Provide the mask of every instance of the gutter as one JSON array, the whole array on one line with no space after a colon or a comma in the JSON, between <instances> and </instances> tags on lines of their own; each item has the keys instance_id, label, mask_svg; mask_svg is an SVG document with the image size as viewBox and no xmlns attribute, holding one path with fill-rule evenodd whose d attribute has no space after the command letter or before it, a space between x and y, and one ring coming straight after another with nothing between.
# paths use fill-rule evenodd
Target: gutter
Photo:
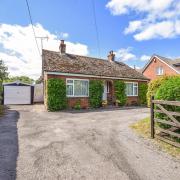
<instances>
[{"instance_id":1,"label":"gutter","mask_svg":"<svg viewBox=\"0 0 180 180\"><path fill-rule=\"evenodd\" d=\"M148 82L150 80L148 79L143 79L129 78L114 77L103 76L99 75L100 76L96 75L92 75L82 74L70 73L56 72L49 71L45 71L46 74L51 75L57 75L70 76L85 77L97 78L108 79L115 79L124 80L128 80L135 81L133 80L142 81Z\"/></svg>"}]
</instances>

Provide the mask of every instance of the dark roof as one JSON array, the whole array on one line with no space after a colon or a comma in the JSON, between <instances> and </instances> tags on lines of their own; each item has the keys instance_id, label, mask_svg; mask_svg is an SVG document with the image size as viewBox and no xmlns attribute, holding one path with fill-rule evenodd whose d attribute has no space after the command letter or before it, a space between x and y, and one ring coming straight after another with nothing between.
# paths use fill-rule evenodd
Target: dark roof
<instances>
[{"instance_id":1,"label":"dark roof","mask_svg":"<svg viewBox=\"0 0 180 180\"><path fill-rule=\"evenodd\" d=\"M168 58L155 54L151 57L151 58L149 62L147 63L143 69L143 72L145 70L153 58L153 57L157 57L166 63L170 66L175 70L179 72L180 74L180 59L179 58L177 59L172 59Z\"/></svg>"},{"instance_id":2,"label":"dark roof","mask_svg":"<svg viewBox=\"0 0 180 180\"><path fill-rule=\"evenodd\" d=\"M7 82L3 83L3 86L35 86L33 84L29 84L16 80L18 81L11 82Z\"/></svg>"},{"instance_id":3,"label":"dark roof","mask_svg":"<svg viewBox=\"0 0 180 180\"><path fill-rule=\"evenodd\" d=\"M77 55L71 54L67 54L67 53L62 55L58 52L51 51L47 50L43 50L43 54L42 52L44 64L43 69L45 71L55 72L70 73L101 76L112 77L124 78L148 80L147 78L140 73L121 62L119 62L115 61L111 62L107 60L96 58Z\"/></svg>"}]
</instances>

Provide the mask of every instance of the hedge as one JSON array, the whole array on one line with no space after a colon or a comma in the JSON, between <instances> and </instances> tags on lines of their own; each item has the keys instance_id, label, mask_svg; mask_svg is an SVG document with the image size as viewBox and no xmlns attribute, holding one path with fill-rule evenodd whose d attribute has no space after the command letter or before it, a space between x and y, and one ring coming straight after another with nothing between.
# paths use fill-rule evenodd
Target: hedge
<instances>
[{"instance_id":1,"label":"hedge","mask_svg":"<svg viewBox=\"0 0 180 180\"><path fill-rule=\"evenodd\" d=\"M139 96L139 101L140 105L147 105L147 100L146 96L148 87L147 83L139 83L139 88L138 92Z\"/></svg>"},{"instance_id":2,"label":"hedge","mask_svg":"<svg viewBox=\"0 0 180 180\"><path fill-rule=\"evenodd\" d=\"M66 86L64 80L59 79L55 78L52 78L47 80L47 106L48 110L52 111L56 111L64 109L67 107L66 90Z\"/></svg>"},{"instance_id":3,"label":"hedge","mask_svg":"<svg viewBox=\"0 0 180 180\"><path fill-rule=\"evenodd\" d=\"M174 101L180 101L180 76L174 76L170 77L160 86L155 95L155 99L163 100ZM176 111L180 112L180 107L167 105L162 105L169 111ZM160 113L156 113L156 117L161 118L159 119L164 119L169 120L169 118L165 115ZM171 126L159 123L160 126L164 128L168 128ZM180 117L176 117L176 120L177 118L180 122Z\"/></svg>"},{"instance_id":4,"label":"hedge","mask_svg":"<svg viewBox=\"0 0 180 180\"><path fill-rule=\"evenodd\" d=\"M93 108L97 108L101 106L102 102L103 90L104 90L103 86L103 82L99 80L90 80L89 85L89 102L91 107Z\"/></svg>"},{"instance_id":5,"label":"hedge","mask_svg":"<svg viewBox=\"0 0 180 180\"><path fill-rule=\"evenodd\" d=\"M161 77L160 77L156 79L151 81L148 85L147 98L147 102L149 108L150 106L150 99L152 95L153 97L156 93L158 89L164 82L170 78L170 76L163 76Z\"/></svg>"},{"instance_id":6,"label":"hedge","mask_svg":"<svg viewBox=\"0 0 180 180\"><path fill-rule=\"evenodd\" d=\"M127 98L126 93L126 85L123 81L119 80L115 80L114 82L115 94L116 100L118 100L120 105L125 105L126 103Z\"/></svg>"}]
</instances>

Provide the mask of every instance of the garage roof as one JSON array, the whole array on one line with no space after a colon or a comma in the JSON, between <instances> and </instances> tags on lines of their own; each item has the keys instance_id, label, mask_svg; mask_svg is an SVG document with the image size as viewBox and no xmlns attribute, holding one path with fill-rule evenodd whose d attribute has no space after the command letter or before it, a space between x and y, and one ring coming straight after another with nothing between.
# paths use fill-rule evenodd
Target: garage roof
<instances>
[{"instance_id":1,"label":"garage roof","mask_svg":"<svg viewBox=\"0 0 180 180\"><path fill-rule=\"evenodd\" d=\"M3 86L13 85L20 86L34 86L31 84L26 83L19 81L13 81L15 82L11 82L3 83Z\"/></svg>"}]
</instances>

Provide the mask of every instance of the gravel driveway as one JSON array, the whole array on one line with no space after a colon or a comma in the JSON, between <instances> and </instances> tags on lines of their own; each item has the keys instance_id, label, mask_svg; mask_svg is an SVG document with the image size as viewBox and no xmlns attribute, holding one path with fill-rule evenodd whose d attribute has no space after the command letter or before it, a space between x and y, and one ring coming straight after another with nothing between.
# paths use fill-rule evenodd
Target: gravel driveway
<instances>
[{"instance_id":1,"label":"gravel driveway","mask_svg":"<svg viewBox=\"0 0 180 180\"><path fill-rule=\"evenodd\" d=\"M166 154L157 150L151 143L151 141L138 137L129 127L130 124L149 115L149 110L145 108L141 108L122 110L117 110L93 112L76 113L68 112L46 112L42 110L41 106L11 106L11 117L13 116L12 112L19 112L19 118L17 123L18 133L18 140L15 138L17 144L11 145L12 147L16 145L19 150L17 161L16 174L17 180L64 180L62 179L71 180L127 180L179 180L180 174L180 162L172 158ZM7 168L1 161L2 157L0 155L0 169ZM1 123L0 125L0 138L2 132ZM0 170L0 173L6 172L9 173L9 171ZM7 179L11 176L4 176L3 180ZM18 115L14 113L14 120ZM17 129L15 123L13 128ZM15 161L17 158L10 158ZM7 122L7 126L12 127ZM14 153L14 157L18 154ZM1 119L0 123L4 122Z\"/></svg>"}]
</instances>

